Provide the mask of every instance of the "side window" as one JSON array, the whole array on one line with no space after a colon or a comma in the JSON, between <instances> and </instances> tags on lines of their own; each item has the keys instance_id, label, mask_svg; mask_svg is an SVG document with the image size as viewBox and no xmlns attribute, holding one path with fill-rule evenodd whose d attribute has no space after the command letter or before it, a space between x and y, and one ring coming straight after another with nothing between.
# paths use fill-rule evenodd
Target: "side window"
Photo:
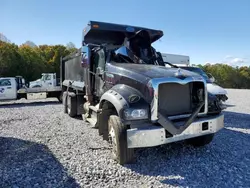
<instances>
[{"instance_id":1,"label":"side window","mask_svg":"<svg viewBox=\"0 0 250 188\"><path fill-rule=\"evenodd\" d=\"M51 75L46 75L44 78L45 81L51 80Z\"/></svg>"},{"instance_id":2,"label":"side window","mask_svg":"<svg viewBox=\"0 0 250 188\"><path fill-rule=\"evenodd\" d=\"M106 57L105 59L105 54L103 49L102 48L99 52L98 50L98 56L99 56L98 60L97 64L98 63L97 67L101 67L104 71L105 65L105 61Z\"/></svg>"},{"instance_id":3,"label":"side window","mask_svg":"<svg viewBox=\"0 0 250 188\"><path fill-rule=\"evenodd\" d=\"M0 86L11 86L11 82L10 79L1 79L0 82Z\"/></svg>"}]
</instances>

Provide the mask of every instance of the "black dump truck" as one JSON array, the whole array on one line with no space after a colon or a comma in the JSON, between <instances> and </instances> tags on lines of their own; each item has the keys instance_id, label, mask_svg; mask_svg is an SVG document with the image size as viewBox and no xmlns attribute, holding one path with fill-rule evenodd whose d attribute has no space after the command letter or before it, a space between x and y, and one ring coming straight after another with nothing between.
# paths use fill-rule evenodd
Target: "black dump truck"
<instances>
[{"instance_id":1,"label":"black dump truck","mask_svg":"<svg viewBox=\"0 0 250 188\"><path fill-rule=\"evenodd\" d=\"M134 162L134 148L151 147L184 140L195 146L203 146L211 142L215 133L224 128L224 116L218 103L218 99L207 91L206 82L202 76L186 70L174 67L165 67L161 54L152 47L152 43L163 37L163 31L134 26L100 22L91 20L83 31L82 42L82 47L76 53L61 58L61 73L60 77L63 94L63 98L64 112L72 117L77 116L81 116L94 127L98 129L101 136L112 145L112 155L119 164Z\"/></svg>"}]
</instances>

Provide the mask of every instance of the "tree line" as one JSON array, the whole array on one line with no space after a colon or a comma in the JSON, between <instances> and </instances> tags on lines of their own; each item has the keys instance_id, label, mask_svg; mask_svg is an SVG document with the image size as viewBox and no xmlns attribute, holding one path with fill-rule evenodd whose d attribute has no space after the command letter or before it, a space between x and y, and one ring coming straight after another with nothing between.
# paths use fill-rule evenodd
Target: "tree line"
<instances>
[{"instance_id":1,"label":"tree line","mask_svg":"<svg viewBox=\"0 0 250 188\"><path fill-rule=\"evenodd\" d=\"M221 86L225 88L245 89L250 89L250 67L245 66L239 67L233 67L229 65L225 64L221 64L217 63L219 64L212 64L214 65L209 64L203 65L197 65L207 73L211 73L214 76L216 81L214 82Z\"/></svg>"},{"instance_id":2,"label":"tree line","mask_svg":"<svg viewBox=\"0 0 250 188\"><path fill-rule=\"evenodd\" d=\"M54 73L60 74L60 57L63 56L63 57L77 50L73 43L68 43L66 46L62 45L41 45L37 46L30 41L27 41L26 43L19 46L13 43L8 43L0 41L0 77L10 77L19 75L24 77L28 81L32 81L41 77L41 73ZM206 72L211 74L216 78L216 83L225 88L250 89L250 67L234 67L224 64L208 64L204 65L197 65Z\"/></svg>"},{"instance_id":3,"label":"tree line","mask_svg":"<svg viewBox=\"0 0 250 188\"><path fill-rule=\"evenodd\" d=\"M60 71L60 57L63 56L63 57L68 55L76 50L77 50L73 44L69 42L66 46L62 45L41 45L37 46L28 40L26 43L19 46L13 43L8 43L0 41L0 77L14 77L19 75L24 77L28 81L32 81L37 79L41 77L41 73L56 73L59 77Z\"/></svg>"}]
</instances>

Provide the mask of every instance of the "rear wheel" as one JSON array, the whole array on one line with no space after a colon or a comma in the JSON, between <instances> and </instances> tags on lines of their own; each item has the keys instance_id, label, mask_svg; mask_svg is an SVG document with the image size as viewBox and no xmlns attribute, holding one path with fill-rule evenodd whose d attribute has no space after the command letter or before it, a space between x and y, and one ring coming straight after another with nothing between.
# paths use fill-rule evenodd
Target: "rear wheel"
<instances>
[{"instance_id":1,"label":"rear wheel","mask_svg":"<svg viewBox=\"0 0 250 188\"><path fill-rule=\"evenodd\" d=\"M115 115L111 115L109 118L108 123L108 131L109 141L112 145L112 155L115 160L120 164L122 165L128 163L132 163L134 160L134 149L128 148L127 145L127 130L126 126L122 124L119 117Z\"/></svg>"},{"instance_id":2,"label":"rear wheel","mask_svg":"<svg viewBox=\"0 0 250 188\"><path fill-rule=\"evenodd\" d=\"M214 134L210 134L206 135L193 138L187 140L187 143L193 146L198 147L204 146L212 142L213 138L214 138Z\"/></svg>"}]
</instances>

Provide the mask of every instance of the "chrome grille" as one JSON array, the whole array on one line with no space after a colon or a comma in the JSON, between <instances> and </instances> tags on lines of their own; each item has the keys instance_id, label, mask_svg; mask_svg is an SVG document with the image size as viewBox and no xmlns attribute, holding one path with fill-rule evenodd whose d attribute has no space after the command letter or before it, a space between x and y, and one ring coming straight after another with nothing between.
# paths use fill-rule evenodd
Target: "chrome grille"
<instances>
[{"instance_id":1,"label":"chrome grille","mask_svg":"<svg viewBox=\"0 0 250 188\"><path fill-rule=\"evenodd\" d=\"M159 118L159 114L160 110L165 111L161 114L172 114L167 116L175 119L180 116L187 117L193 112L194 112L196 108L199 104L195 98L193 93L197 93L194 88L198 88L203 90L203 97L205 104L200 111L198 115L203 115L207 113L207 95L206 82L203 77L199 76L195 76L191 77L188 77L184 79L174 78L157 78L151 79L149 83L148 82L149 87L152 87L154 91L154 95L153 99L151 103L151 122L157 122ZM167 105L172 108L166 109ZM191 90L188 93L188 88ZM178 86L176 87L169 87L171 86ZM179 113L181 115L175 115ZM187 102L190 101L190 103ZM186 99L189 98L191 99Z\"/></svg>"},{"instance_id":2,"label":"chrome grille","mask_svg":"<svg viewBox=\"0 0 250 188\"><path fill-rule=\"evenodd\" d=\"M191 84L184 84L184 85L176 83L167 83L163 84L160 84L158 90L158 110L163 114L169 116L179 115L192 113L192 107L191 88Z\"/></svg>"}]
</instances>

